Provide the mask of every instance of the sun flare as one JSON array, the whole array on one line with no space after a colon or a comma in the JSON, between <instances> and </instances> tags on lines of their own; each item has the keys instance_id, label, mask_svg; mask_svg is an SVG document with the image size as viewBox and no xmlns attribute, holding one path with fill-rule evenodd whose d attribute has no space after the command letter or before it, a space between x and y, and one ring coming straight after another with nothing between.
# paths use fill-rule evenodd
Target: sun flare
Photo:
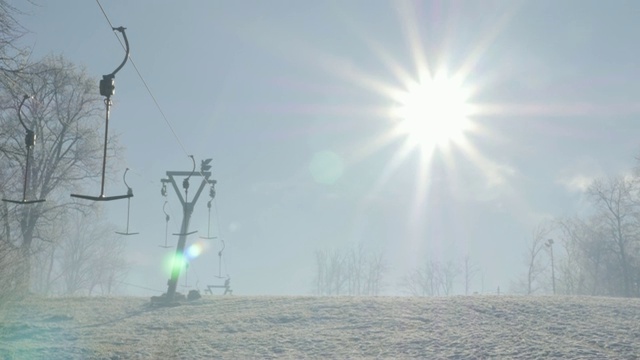
<instances>
[{"instance_id":1,"label":"sun flare","mask_svg":"<svg viewBox=\"0 0 640 360\"><path fill-rule=\"evenodd\" d=\"M437 148L448 146L452 142L459 142L464 134L469 129L470 123L468 117L471 112L467 103L468 93L459 81L454 78L450 78L443 74L408 85L406 91L396 97L397 105L394 111L394 116L399 122L396 129L398 133L406 136L407 140L412 147L418 147L424 150L431 151Z\"/></svg>"}]
</instances>

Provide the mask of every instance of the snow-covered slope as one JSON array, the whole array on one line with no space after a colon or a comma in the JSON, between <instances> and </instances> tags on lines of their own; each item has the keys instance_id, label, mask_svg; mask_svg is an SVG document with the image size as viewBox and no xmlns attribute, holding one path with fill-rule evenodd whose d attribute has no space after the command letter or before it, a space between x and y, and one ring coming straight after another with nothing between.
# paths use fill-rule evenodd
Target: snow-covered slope
<instances>
[{"instance_id":1,"label":"snow-covered slope","mask_svg":"<svg viewBox=\"0 0 640 360\"><path fill-rule=\"evenodd\" d=\"M526 297L480 296L433 298L383 297L280 297L206 296L201 299L173 307L151 306L147 298L35 298L10 306L5 305L0 316L0 359L128 359L293 358L345 358L510 359L568 358L573 359L637 359L640 354L640 300L584 297Z\"/></svg>"}]
</instances>

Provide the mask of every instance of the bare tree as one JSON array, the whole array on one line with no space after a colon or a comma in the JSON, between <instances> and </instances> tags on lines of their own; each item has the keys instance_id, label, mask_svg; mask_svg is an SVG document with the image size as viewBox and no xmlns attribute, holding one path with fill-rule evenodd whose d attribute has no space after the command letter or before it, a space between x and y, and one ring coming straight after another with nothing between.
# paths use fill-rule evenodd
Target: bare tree
<instances>
[{"instance_id":1,"label":"bare tree","mask_svg":"<svg viewBox=\"0 0 640 360\"><path fill-rule=\"evenodd\" d=\"M7 227L16 231L4 231L8 234L1 239L7 247L19 251L23 277L19 283L24 286L23 292L30 286L31 261L35 248L34 241L47 239L45 231L51 224L62 221L66 212L72 207L78 208L86 205L74 204L69 197L71 189L77 190L90 179L95 178L100 174L102 138L96 134L101 133L103 104L96 91L95 81L82 70L60 57L50 57L30 67L30 71L13 75L13 80L0 96L0 104L4 105L0 113L0 130L5 135L0 140L0 167L14 175L12 179L8 179L4 189L5 193L21 194L22 178L14 174L24 174L26 155L24 132L17 118L17 99L21 99L26 91L34 98L24 103L24 119L38 136L32 158L27 191L28 196L48 201L25 206L18 205L9 210L11 214ZM110 141L111 157L117 155L115 142Z\"/></svg>"},{"instance_id":2,"label":"bare tree","mask_svg":"<svg viewBox=\"0 0 640 360\"><path fill-rule=\"evenodd\" d=\"M332 251L322 250L316 250L316 260L315 291L317 295L349 295L353 296L362 295L378 295L380 291L386 267L386 262L381 254L376 254L366 250L362 243L357 246L346 250L340 250L336 249Z\"/></svg>"},{"instance_id":3,"label":"bare tree","mask_svg":"<svg viewBox=\"0 0 640 360\"><path fill-rule=\"evenodd\" d=\"M347 290L348 294L361 295L364 287L364 277L366 269L366 261L367 263L366 253L362 243L356 248L351 248L347 251L345 267L346 265Z\"/></svg>"},{"instance_id":4,"label":"bare tree","mask_svg":"<svg viewBox=\"0 0 640 360\"><path fill-rule=\"evenodd\" d=\"M90 295L98 288L102 294L110 294L128 272L128 266L124 257L124 248L125 244L122 238L115 235L113 226L101 221L97 214L77 212L71 216L71 229L60 245L58 262L57 277L62 280L62 292L67 295L72 295L80 293Z\"/></svg>"},{"instance_id":5,"label":"bare tree","mask_svg":"<svg viewBox=\"0 0 640 360\"><path fill-rule=\"evenodd\" d=\"M64 231L64 236L59 237L54 232L51 237L60 239L56 242L38 242L36 250L33 255L35 260L32 278L33 284L32 289L41 294L90 295L97 293L104 294L111 294L125 278L128 272L129 266L125 258L125 250L126 244L123 238L114 234L114 226L103 221L99 213L74 211L70 213L58 229L52 231L60 230Z\"/></svg>"},{"instance_id":6,"label":"bare tree","mask_svg":"<svg viewBox=\"0 0 640 360\"><path fill-rule=\"evenodd\" d=\"M465 295L469 294L471 283L478 271L478 269L471 259L468 254L464 257L463 264L463 271L465 291Z\"/></svg>"},{"instance_id":7,"label":"bare tree","mask_svg":"<svg viewBox=\"0 0 640 360\"><path fill-rule=\"evenodd\" d=\"M347 281L346 257L343 252L336 250L331 251L325 250L316 250L316 263L317 267L316 280L316 290L318 295L339 295L343 294L343 290Z\"/></svg>"},{"instance_id":8,"label":"bare tree","mask_svg":"<svg viewBox=\"0 0 640 360\"><path fill-rule=\"evenodd\" d=\"M640 229L639 224L640 214L638 206L638 183L636 179L629 177L617 177L604 180L595 181L588 190L588 194L596 208L602 216L602 220L599 225L602 233L606 238L608 247L617 257L622 275L623 289L622 295L631 297L632 277L631 264L633 260L630 252L636 247Z\"/></svg>"},{"instance_id":9,"label":"bare tree","mask_svg":"<svg viewBox=\"0 0 640 360\"><path fill-rule=\"evenodd\" d=\"M401 285L411 296L434 296L439 295L438 276L439 278L439 263L430 260L422 267L413 270L402 279Z\"/></svg>"},{"instance_id":10,"label":"bare tree","mask_svg":"<svg viewBox=\"0 0 640 360\"><path fill-rule=\"evenodd\" d=\"M382 288L383 283L384 275L388 268L386 261L384 258L382 253L377 254L371 254L369 258L368 265L368 272L366 278L366 282L365 289L364 293L368 295L379 295Z\"/></svg>"},{"instance_id":11,"label":"bare tree","mask_svg":"<svg viewBox=\"0 0 640 360\"><path fill-rule=\"evenodd\" d=\"M18 40L26 33L26 29L22 26L18 20L18 16L22 15L22 12L15 6L11 4L6 0L0 0L0 74L2 74L0 84L4 82L11 73L17 72L23 69L25 65L28 52L18 45Z\"/></svg>"},{"instance_id":12,"label":"bare tree","mask_svg":"<svg viewBox=\"0 0 640 360\"><path fill-rule=\"evenodd\" d=\"M414 296L438 296L442 295L447 296L452 295L455 282L460 273L460 268L456 262L452 260L442 263L430 258L425 265L409 272L401 281L401 287L410 294Z\"/></svg>"},{"instance_id":13,"label":"bare tree","mask_svg":"<svg viewBox=\"0 0 640 360\"><path fill-rule=\"evenodd\" d=\"M550 223L542 222L533 229L531 237L528 241L526 249L523 258L526 268L526 272L523 277L518 279L516 283L512 283L512 290L518 293L523 293L527 295L533 294L539 290L541 283L539 279L541 274L546 270L546 265L540 255L545 247L545 243L551 231Z\"/></svg>"},{"instance_id":14,"label":"bare tree","mask_svg":"<svg viewBox=\"0 0 640 360\"><path fill-rule=\"evenodd\" d=\"M315 285L315 294L320 295L325 295L325 291L328 287L327 280L327 261L328 255L326 250L316 250L315 253L316 268L316 272L314 281Z\"/></svg>"},{"instance_id":15,"label":"bare tree","mask_svg":"<svg viewBox=\"0 0 640 360\"><path fill-rule=\"evenodd\" d=\"M450 260L444 263L441 269L441 287L444 295L447 296L452 295L456 278L460 275L460 268L457 263L452 260Z\"/></svg>"},{"instance_id":16,"label":"bare tree","mask_svg":"<svg viewBox=\"0 0 640 360\"><path fill-rule=\"evenodd\" d=\"M598 231L602 229L598 224L603 220L597 214L585 220L577 218L557 219L556 223L560 231L559 239L565 254L556 261L559 287L560 293L575 295L604 295L604 264L609 252L605 246L604 235Z\"/></svg>"}]
</instances>

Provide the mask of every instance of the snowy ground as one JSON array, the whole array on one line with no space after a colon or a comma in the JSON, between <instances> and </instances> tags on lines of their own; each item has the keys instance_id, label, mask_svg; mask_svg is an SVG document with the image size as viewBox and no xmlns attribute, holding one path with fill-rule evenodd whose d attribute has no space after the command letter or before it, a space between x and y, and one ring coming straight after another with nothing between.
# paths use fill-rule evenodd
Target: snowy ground
<instances>
[{"instance_id":1,"label":"snowy ground","mask_svg":"<svg viewBox=\"0 0 640 360\"><path fill-rule=\"evenodd\" d=\"M153 307L147 298L69 298L33 299L0 309L0 359L125 359L294 358L339 358L512 359L568 358L573 359L640 359L640 300L579 297L526 297L480 296L437 298L380 297L370 298L336 297L276 297L206 296L201 299L174 307Z\"/></svg>"}]
</instances>

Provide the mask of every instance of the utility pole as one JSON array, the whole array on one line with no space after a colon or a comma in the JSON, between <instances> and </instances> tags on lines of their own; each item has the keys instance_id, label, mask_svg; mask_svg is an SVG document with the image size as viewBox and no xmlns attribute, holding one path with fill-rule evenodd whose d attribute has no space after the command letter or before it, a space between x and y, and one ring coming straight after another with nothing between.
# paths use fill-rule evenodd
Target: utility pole
<instances>
[{"instance_id":1,"label":"utility pole","mask_svg":"<svg viewBox=\"0 0 640 360\"><path fill-rule=\"evenodd\" d=\"M550 251L551 266L552 272L552 285L553 293L555 296L556 292L555 273L554 269L554 265L553 248L554 240L549 238L545 244L549 249Z\"/></svg>"},{"instance_id":2,"label":"utility pole","mask_svg":"<svg viewBox=\"0 0 640 360\"><path fill-rule=\"evenodd\" d=\"M217 180L210 180L211 172L206 170L211 169L210 159L202 161L200 172L195 172L195 161L191 155L194 164L194 168L192 172L184 171L167 171L167 179L161 179L163 186L163 193L167 183L171 184L177 195L183 208L183 216L180 233L173 235L179 235L179 238L173 263L171 277L168 282L168 289L166 295L166 301L171 302L174 297L181 269L183 267L184 251L187 236L196 232L189 232L188 229L191 216L195 205L202 191L207 184L211 185L212 192ZM191 177L201 177L203 178L192 200L188 200L189 181ZM184 198L175 180L176 177L185 177L182 183L184 191Z\"/></svg>"}]
</instances>

